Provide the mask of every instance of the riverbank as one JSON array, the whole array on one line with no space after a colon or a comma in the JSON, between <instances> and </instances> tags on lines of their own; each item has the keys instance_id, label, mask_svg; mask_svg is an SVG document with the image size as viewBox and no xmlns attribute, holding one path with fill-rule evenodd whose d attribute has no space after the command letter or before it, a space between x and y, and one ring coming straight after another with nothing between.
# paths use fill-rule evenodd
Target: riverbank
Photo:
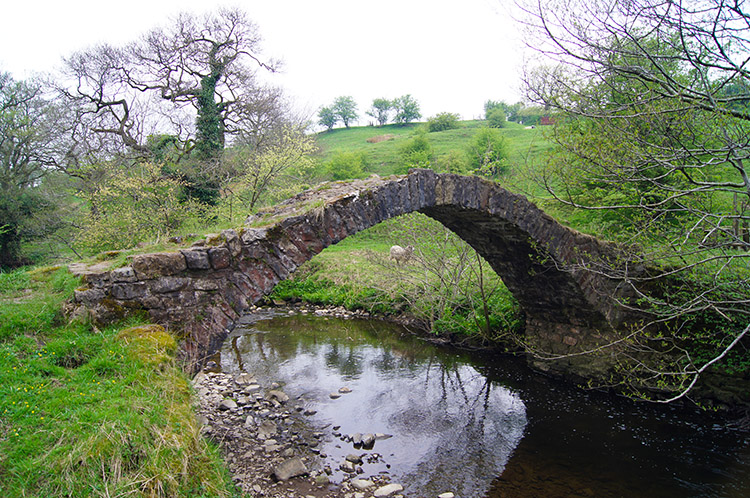
<instances>
[{"instance_id":1,"label":"riverbank","mask_svg":"<svg viewBox=\"0 0 750 498\"><path fill-rule=\"evenodd\" d=\"M255 496L268 496L334 498L402 497L403 486L390 480L388 473L373 472L369 467L378 462L382 468L384 457L374 450L378 440L388 438L385 434L361 434L345 435L338 432L338 426L315 427L306 419L316 412L305 405L307 400L299 398L291 399L279 384L273 383L263 386L249 373L234 375L208 371L198 373L192 382L196 393L198 419L202 426L201 433L219 446L235 483L242 492ZM352 445L351 452L341 462L333 462L318 448L323 444L337 439L341 445ZM343 385L338 391L328 394L332 398L345 396L352 391ZM334 473L343 474L343 480L337 484L332 481Z\"/></svg>"}]
</instances>

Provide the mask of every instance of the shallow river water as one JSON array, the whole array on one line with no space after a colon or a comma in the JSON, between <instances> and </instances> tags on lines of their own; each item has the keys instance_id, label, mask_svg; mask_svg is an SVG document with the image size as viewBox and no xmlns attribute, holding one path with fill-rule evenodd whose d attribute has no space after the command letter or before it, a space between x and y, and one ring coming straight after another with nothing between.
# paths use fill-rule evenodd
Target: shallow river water
<instances>
[{"instance_id":1,"label":"shallow river water","mask_svg":"<svg viewBox=\"0 0 750 498\"><path fill-rule=\"evenodd\" d=\"M378 321L348 320L300 315L284 315L269 313L244 318L227 340L220 354L220 367L227 373L246 371L267 382L279 382L285 392L316 413L308 418L311 424L330 432L334 426L343 434L384 433L393 437L377 441L373 449L383 460L365 466L367 473L387 472L412 496L433 496L450 490L460 497L680 497L697 496L750 497L750 444L744 435L703 414L633 402L597 392L587 392L530 371L520 359L472 353L433 345L414 337L397 326ZM329 438L319 447L332 468L357 449L337 438ZM333 400L330 394L344 386L352 391ZM336 470L332 478L339 481L344 475Z\"/></svg>"}]
</instances>

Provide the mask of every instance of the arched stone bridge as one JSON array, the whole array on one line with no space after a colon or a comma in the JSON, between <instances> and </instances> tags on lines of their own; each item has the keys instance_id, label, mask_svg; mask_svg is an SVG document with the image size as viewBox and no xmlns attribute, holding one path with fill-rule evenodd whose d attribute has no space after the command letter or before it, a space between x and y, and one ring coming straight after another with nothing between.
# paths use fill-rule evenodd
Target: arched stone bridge
<instances>
[{"instance_id":1,"label":"arched stone bridge","mask_svg":"<svg viewBox=\"0 0 750 498\"><path fill-rule=\"evenodd\" d=\"M169 252L133 256L130 266L83 275L86 287L75 292L75 301L90 309L100 321L106 321L134 310L146 310L155 321L184 331L184 349L195 359L197 352L215 349L225 337L227 329L248 306L258 301L301 265L329 245L390 218L417 210L439 221L475 248L500 276L526 312L526 338L531 345L551 354L564 354L592 348L606 340L627 319L614 297L622 295L622 283L586 269L584 263L617 256L615 246L565 227L523 197L477 177L440 174L427 170L414 170L404 177L327 184L289 199L270 211L250 218L247 227L238 231L226 230L191 247ZM585 375L592 362L574 357L554 362L555 369L571 368Z\"/></svg>"}]
</instances>

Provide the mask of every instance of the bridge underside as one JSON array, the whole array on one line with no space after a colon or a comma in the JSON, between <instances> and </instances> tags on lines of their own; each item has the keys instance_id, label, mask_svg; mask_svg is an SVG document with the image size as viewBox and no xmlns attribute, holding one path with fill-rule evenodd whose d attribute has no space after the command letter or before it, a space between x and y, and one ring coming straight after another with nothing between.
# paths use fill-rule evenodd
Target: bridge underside
<instances>
[{"instance_id":1,"label":"bridge underside","mask_svg":"<svg viewBox=\"0 0 750 498\"><path fill-rule=\"evenodd\" d=\"M624 293L621 284L587 270L585 262L616 255L614 247L561 225L523 197L509 192L495 184L475 177L436 174L428 170L415 170L405 177L388 180L378 179L330 184L300 195L250 219L247 227L239 231L227 230L185 250L134 256L131 266L85 275L87 287L76 292L75 301L91 310L100 321L106 321L134 310L146 310L157 322L180 329L185 333L184 350L193 359L221 343L226 331L244 310L270 292L275 285L324 248L387 219L417 210L439 221L476 249L491 265L523 307L527 317L526 333L529 346L549 355L566 355L597 347L609 339L613 330L629 319L614 298ZM574 355L545 364L551 368L585 371L593 364Z\"/></svg>"}]
</instances>

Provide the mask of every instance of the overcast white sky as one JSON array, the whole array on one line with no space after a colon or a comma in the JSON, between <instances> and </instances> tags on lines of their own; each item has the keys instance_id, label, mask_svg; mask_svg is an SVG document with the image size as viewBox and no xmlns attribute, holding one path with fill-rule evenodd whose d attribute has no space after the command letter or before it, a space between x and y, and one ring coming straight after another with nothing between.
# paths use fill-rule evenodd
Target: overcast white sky
<instances>
[{"instance_id":1,"label":"overcast white sky","mask_svg":"<svg viewBox=\"0 0 750 498\"><path fill-rule=\"evenodd\" d=\"M241 7L259 25L265 55L283 60L284 71L270 78L274 83L285 88L298 107L313 113L322 105L327 105L340 95L352 95L358 103L362 124L367 124L366 111L375 97L392 98L409 93L418 100L425 118L443 111L459 113L465 120L482 115L486 99L513 101L519 100L519 77L522 48L516 25L509 14L511 0L381 0L374 2L351 0L236 0L214 4ZM131 41L149 29L167 23L170 16L182 11L202 14L206 9L206 0L131 0L120 2L101 0L14 0L3 7L0 19L0 70L8 71L17 79L24 79L38 72L52 71L60 65L61 57L102 42L118 45Z\"/></svg>"}]
</instances>

